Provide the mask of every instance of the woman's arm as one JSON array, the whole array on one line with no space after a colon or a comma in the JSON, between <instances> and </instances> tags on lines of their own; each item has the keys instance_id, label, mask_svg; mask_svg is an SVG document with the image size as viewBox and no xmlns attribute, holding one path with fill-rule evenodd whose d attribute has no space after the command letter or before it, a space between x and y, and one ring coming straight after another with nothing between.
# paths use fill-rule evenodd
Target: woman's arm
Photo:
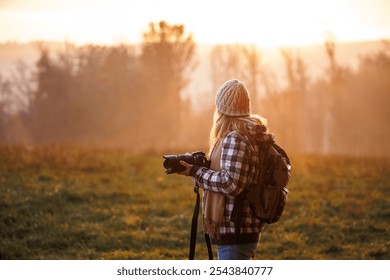
<instances>
[{"instance_id":1,"label":"woman's arm","mask_svg":"<svg viewBox=\"0 0 390 280\"><path fill-rule=\"evenodd\" d=\"M249 147L250 144L237 132L232 132L224 138L222 145L221 159L220 163L221 171L215 171L202 167L192 167L190 173L202 188L212 191L235 196L243 190L248 181L249 163L251 156L251 151Z\"/></svg>"}]
</instances>

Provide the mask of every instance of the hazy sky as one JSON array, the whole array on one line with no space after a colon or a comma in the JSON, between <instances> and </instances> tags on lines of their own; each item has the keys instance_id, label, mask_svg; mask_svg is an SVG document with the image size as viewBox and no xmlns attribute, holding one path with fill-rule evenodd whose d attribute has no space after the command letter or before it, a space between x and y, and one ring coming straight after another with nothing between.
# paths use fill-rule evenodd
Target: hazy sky
<instances>
[{"instance_id":1,"label":"hazy sky","mask_svg":"<svg viewBox=\"0 0 390 280\"><path fill-rule=\"evenodd\" d=\"M42 40L70 41L80 43L116 44L122 42L134 43L142 40L142 32L146 30L149 22L164 20L171 24L184 24L187 31L192 33L197 43L254 43L260 46L285 45L302 45L322 42L324 32L329 31L334 34L337 42L371 39L390 39L390 0L326 0L322 1L310 0L179 0L65 0L0 0L0 42L14 40L19 41Z\"/></svg>"}]
</instances>

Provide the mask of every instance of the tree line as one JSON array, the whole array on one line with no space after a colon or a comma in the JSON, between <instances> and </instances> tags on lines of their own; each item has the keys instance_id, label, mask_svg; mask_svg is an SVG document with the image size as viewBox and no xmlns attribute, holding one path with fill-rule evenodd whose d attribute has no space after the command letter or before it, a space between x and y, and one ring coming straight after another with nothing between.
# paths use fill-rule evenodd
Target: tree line
<instances>
[{"instance_id":1,"label":"tree line","mask_svg":"<svg viewBox=\"0 0 390 280\"><path fill-rule=\"evenodd\" d=\"M7 79L0 77L0 144L44 145L63 145L93 147L116 147L129 149L135 152L160 152L164 151L181 152L206 148L214 107L213 103L216 90L226 79L239 78L245 82L251 94L253 111L259 113L268 119L270 130L276 134L278 141L290 152L362 155L390 155L388 144L390 129L388 123L390 113L387 108L390 98L390 45L384 41L382 50L359 58L359 66L355 69L341 65L336 59L337 46L331 38L324 42L324 50L328 59L328 66L323 76L313 81L309 79L308 69L298 52L287 48L279 51L285 63L285 73L277 73L287 77L287 86L281 89L275 86L274 74L262 64L262 52L256 46L236 45L215 45L210 52L210 79L212 89L201 113L192 112L189 100L182 98L183 91L191 80L191 74L197 65L196 44L191 35L183 25L171 25L163 21L150 24L140 45L99 46L95 45L76 46L72 44L66 44L64 49L54 54L43 44L38 46L39 57L31 74L21 66L17 75Z\"/></svg>"}]
</instances>

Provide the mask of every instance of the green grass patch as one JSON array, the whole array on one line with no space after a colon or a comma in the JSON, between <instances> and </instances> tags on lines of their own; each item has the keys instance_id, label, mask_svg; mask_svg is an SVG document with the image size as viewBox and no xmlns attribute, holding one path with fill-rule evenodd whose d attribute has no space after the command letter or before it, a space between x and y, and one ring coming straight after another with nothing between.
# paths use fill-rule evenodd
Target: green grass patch
<instances>
[{"instance_id":1,"label":"green grass patch","mask_svg":"<svg viewBox=\"0 0 390 280\"><path fill-rule=\"evenodd\" d=\"M1 147L0 155L0 259L186 259L188 255L189 238L194 199L192 179L174 175L165 176L161 156L135 156L123 151L75 149L54 147L43 149L29 149L13 147ZM278 224L268 225L262 235L256 258L261 259L390 259L390 226L390 167L388 159L316 156L296 156L292 157L293 173L289 186L290 192L287 210ZM207 252L202 233L199 228L196 259L207 259Z\"/></svg>"}]
</instances>

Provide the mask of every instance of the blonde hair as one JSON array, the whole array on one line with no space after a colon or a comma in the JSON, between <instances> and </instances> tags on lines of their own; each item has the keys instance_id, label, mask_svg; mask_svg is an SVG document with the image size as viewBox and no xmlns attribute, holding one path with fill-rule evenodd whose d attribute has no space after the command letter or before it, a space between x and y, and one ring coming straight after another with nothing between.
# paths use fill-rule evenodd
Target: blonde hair
<instances>
[{"instance_id":1,"label":"blonde hair","mask_svg":"<svg viewBox=\"0 0 390 280\"><path fill-rule=\"evenodd\" d=\"M257 125L262 125L267 127L267 120L259 115L253 114L249 116L238 117L234 116L229 116L221 113L215 110L213 119L213 123L212 127L210 131L209 146L209 156L210 156L213 148L218 141L218 140L222 139L230 133L230 132L235 131L240 132L238 133L248 136L250 139L250 134L248 128L253 127Z\"/></svg>"}]
</instances>

